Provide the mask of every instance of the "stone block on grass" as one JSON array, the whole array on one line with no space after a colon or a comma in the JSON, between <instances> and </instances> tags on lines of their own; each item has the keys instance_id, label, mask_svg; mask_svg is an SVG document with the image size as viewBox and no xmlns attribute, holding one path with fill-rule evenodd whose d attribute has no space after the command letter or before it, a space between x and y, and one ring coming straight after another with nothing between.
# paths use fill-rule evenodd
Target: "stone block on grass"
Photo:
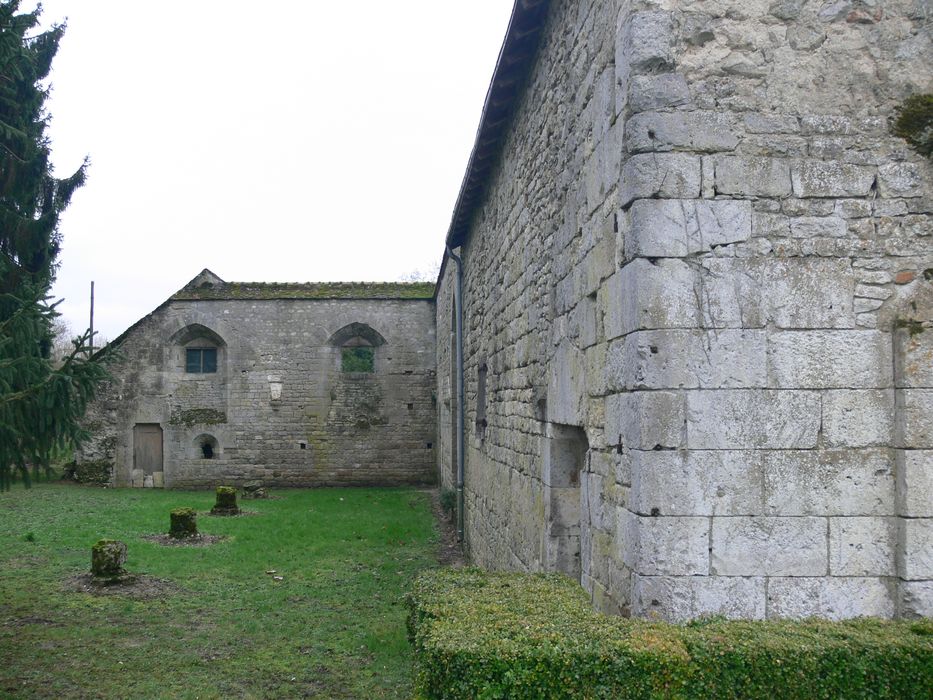
<instances>
[{"instance_id":1,"label":"stone block on grass","mask_svg":"<svg viewBox=\"0 0 933 700\"><path fill-rule=\"evenodd\" d=\"M214 507L209 511L213 515L219 515L224 516L237 515L240 511L237 502L236 496L237 492L236 488L228 486L219 486L216 490L216 499Z\"/></svg>"},{"instance_id":2,"label":"stone block on grass","mask_svg":"<svg viewBox=\"0 0 933 700\"><path fill-rule=\"evenodd\" d=\"M184 507L173 509L170 513L170 525L169 536L176 539L182 539L194 537L198 535L196 516L196 512L193 508Z\"/></svg>"}]
</instances>

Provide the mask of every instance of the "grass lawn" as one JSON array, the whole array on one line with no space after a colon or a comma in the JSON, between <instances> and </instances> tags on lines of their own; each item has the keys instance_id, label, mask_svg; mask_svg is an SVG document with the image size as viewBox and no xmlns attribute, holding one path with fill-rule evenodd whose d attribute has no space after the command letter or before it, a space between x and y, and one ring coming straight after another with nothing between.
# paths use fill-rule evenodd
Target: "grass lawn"
<instances>
[{"instance_id":1,"label":"grass lawn","mask_svg":"<svg viewBox=\"0 0 933 700\"><path fill-rule=\"evenodd\" d=\"M0 697L109 698L397 698L411 696L411 653L405 636L403 596L416 572L436 564L437 539L428 493L405 489L277 490L274 500L241 501L241 507L255 514L229 518L207 516L214 499L211 492L83 488L67 485L45 484L0 493ZM128 546L127 570L166 581L158 595L98 595L75 589L74 578L89 571L91 546L102 537L124 540ZM200 532L227 538L208 547L167 547L142 537L167 532L170 509L183 506L197 508ZM284 579L277 582L267 571L273 569Z\"/></svg>"}]
</instances>

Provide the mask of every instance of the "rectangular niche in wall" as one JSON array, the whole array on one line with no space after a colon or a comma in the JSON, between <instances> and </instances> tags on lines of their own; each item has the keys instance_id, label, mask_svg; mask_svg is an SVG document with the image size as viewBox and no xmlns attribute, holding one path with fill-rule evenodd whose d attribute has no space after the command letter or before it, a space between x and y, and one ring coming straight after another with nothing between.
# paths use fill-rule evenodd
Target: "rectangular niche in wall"
<instances>
[{"instance_id":1,"label":"rectangular niche in wall","mask_svg":"<svg viewBox=\"0 0 933 700\"><path fill-rule=\"evenodd\" d=\"M588 440L585 432L581 427L551 423L549 428L545 453L545 467L544 471L546 506L546 552L548 569L562 572L579 581L581 577L580 531L581 527L580 483L588 449Z\"/></svg>"}]
</instances>

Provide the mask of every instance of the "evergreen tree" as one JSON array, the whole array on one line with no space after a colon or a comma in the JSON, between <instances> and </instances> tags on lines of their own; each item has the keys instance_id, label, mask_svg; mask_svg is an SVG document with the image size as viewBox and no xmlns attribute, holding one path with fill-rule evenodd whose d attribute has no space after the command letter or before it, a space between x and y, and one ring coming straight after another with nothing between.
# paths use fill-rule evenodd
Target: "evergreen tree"
<instances>
[{"instance_id":1,"label":"evergreen tree","mask_svg":"<svg viewBox=\"0 0 933 700\"><path fill-rule=\"evenodd\" d=\"M42 83L47 77L65 27L59 25L35 34L41 7L30 13L19 13L19 0L0 0L0 490L8 489L14 472L18 471L28 486L31 466L35 477L41 467L48 469L52 451L77 442L83 437L78 422L99 381L106 373L100 361L89 357L89 334L75 340L73 350L57 369L49 358L53 340L53 322L58 315L48 293L54 280L61 240L58 228L59 218L77 188L84 184L87 161L69 178L55 179L50 161L50 143L45 133L49 118L43 107L49 91Z\"/></svg>"}]
</instances>

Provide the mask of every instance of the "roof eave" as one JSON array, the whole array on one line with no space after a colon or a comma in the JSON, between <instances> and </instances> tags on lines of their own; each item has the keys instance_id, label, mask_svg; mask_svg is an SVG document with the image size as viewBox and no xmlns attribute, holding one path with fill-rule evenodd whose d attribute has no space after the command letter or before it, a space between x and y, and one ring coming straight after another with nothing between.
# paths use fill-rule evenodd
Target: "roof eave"
<instances>
[{"instance_id":1,"label":"roof eave","mask_svg":"<svg viewBox=\"0 0 933 700\"><path fill-rule=\"evenodd\" d=\"M502 144L511 124L513 111L523 92L520 87L526 78L535 56L551 0L516 0L486 97L475 140L454 209L446 238L446 245L452 249L460 246L466 241L472 216L482 197L488 177L498 159Z\"/></svg>"}]
</instances>

